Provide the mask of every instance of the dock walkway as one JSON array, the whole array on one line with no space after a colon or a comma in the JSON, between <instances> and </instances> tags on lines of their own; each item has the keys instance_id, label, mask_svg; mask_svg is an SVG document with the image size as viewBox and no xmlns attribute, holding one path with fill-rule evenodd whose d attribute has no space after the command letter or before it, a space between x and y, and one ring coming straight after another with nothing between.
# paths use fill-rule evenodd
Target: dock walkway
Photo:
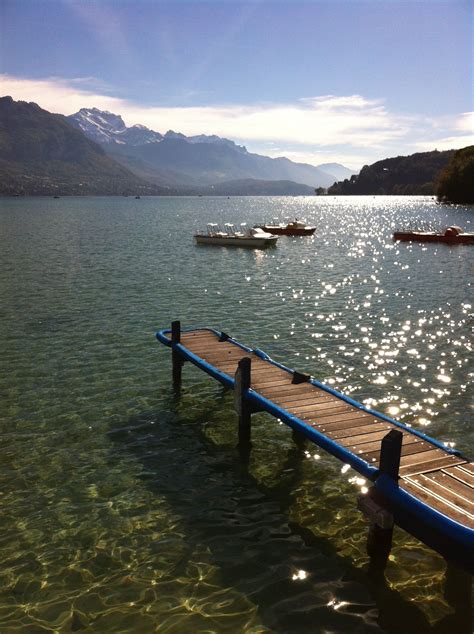
<instances>
[{"instance_id":1,"label":"dock walkway","mask_svg":"<svg viewBox=\"0 0 474 634\"><path fill-rule=\"evenodd\" d=\"M172 342L171 330L161 330L156 337L183 360L188 360L230 388L235 389L235 374L243 358L251 359L250 384L244 395L255 411L263 410L275 416L301 434L344 462L373 482L385 506L393 515L398 524L446 556L463 562L464 567L474 569L474 464L458 452L427 436L361 404L306 375L299 373L276 362L259 350L252 350L217 330L203 328L180 333L180 340ZM392 429L402 433L398 480L386 476L379 470L382 440Z\"/></svg>"}]
</instances>

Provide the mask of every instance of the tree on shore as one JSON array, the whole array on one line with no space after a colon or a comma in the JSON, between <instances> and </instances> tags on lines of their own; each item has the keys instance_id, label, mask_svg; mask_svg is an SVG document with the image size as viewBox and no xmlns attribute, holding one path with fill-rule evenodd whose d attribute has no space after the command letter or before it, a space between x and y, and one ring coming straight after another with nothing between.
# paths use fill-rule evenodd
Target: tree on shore
<instances>
[{"instance_id":1,"label":"tree on shore","mask_svg":"<svg viewBox=\"0 0 474 634\"><path fill-rule=\"evenodd\" d=\"M445 202L465 204L474 204L474 145L472 145L457 151L443 171L442 171L438 180L436 193L438 200Z\"/></svg>"}]
</instances>

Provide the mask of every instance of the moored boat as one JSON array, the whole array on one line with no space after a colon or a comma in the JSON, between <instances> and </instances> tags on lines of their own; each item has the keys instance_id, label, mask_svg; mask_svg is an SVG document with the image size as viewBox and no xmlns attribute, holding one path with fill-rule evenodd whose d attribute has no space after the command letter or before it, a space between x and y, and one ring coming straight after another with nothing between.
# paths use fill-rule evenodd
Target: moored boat
<instances>
[{"instance_id":1,"label":"moored boat","mask_svg":"<svg viewBox=\"0 0 474 634\"><path fill-rule=\"evenodd\" d=\"M316 227L307 225L305 221L301 221L296 218L295 220L286 224L277 222L277 220L270 224L257 225L262 229L275 235L302 236L307 235L312 235L315 231Z\"/></svg>"},{"instance_id":2,"label":"moored boat","mask_svg":"<svg viewBox=\"0 0 474 634\"><path fill-rule=\"evenodd\" d=\"M462 228L457 226L450 226L442 233L431 232L409 231L395 232L393 235L393 240L428 242L439 242L451 244L474 244L474 233L467 233L463 232Z\"/></svg>"},{"instance_id":3,"label":"moored boat","mask_svg":"<svg viewBox=\"0 0 474 634\"><path fill-rule=\"evenodd\" d=\"M221 246L231 246L255 248L265 248L276 244L278 237L255 227L248 229L245 224L241 224L241 231L236 231L234 225L230 224L226 224L223 231L216 223L207 223L207 233L201 232L194 235L197 244L201 244Z\"/></svg>"}]
</instances>

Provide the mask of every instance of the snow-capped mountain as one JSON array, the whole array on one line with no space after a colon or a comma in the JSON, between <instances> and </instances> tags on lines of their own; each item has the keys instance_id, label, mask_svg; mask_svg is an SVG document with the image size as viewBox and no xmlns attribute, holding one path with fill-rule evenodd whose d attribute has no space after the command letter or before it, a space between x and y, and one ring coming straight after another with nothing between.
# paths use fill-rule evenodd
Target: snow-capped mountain
<instances>
[{"instance_id":1,"label":"snow-capped mountain","mask_svg":"<svg viewBox=\"0 0 474 634\"><path fill-rule=\"evenodd\" d=\"M164 136L164 138L171 139L180 139L193 144L200 143L204 143L225 146L235 149L244 153L247 153L247 149L243 146L238 145L234 142L228 139L220 137L216 135L208 135L202 134L193 136L189 136L169 130Z\"/></svg>"},{"instance_id":2,"label":"snow-capped mountain","mask_svg":"<svg viewBox=\"0 0 474 634\"><path fill-rule=\"evenodd\" d=\"M107 111L102 111L96 108L83 108L76 113L68 117L72 124L81 129L90 139L103 144L116 144L132 146L138 146L153 143L157 143L165 139L180 139L192 144L203 143L228 146L246 153L246 148L238 145L230 140L213 135L204 135L188 136L172 130L167 131L164 135L139 124L130 127L126 126L121 116Z\"/></svg>"},{"instance_id":3,"label":"snow-capped mountain","mask_svg":"<svg viewBox=\"0 0 474 634\"><path fill-rule=\"evenodd\" d=\"M97 142L105 144L115 144L137 146L152 143L160 142L163 138L162 134L153 131L142 125L137 125L127 128L121 116L107 111L102 111L96 108L83 108L76 113L68 117L71 123L83 131L88 137Z\"/></svg>"},{"instance_id":4,"label":"snow-capped mountain","mask_svg":"<svg viewBox=\"0 0 474 634\"><path fill-rule=\"evenodd\" d=\"M336 173L344 173L348 169L334 163L327 166L334 168L334 172L303 163L296 163L284 157L272 158L248 152L246 148L230 140L213 135L202 134L189 137L181 133L170 130L163 134L152 130L142 125L126 126L121 116L94 108L85 108L68 117L69 121L91 139L101 144L107 154L139 176L157 184L208 185L234 180L291 181L312 187L328 187L338 180Z\"/></svg>"}]
</instances>

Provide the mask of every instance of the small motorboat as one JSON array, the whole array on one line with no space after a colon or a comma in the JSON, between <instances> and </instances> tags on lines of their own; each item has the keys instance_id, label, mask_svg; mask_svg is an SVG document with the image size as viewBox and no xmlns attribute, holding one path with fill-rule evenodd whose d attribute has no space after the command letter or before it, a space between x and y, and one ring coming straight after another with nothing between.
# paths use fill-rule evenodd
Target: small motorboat
<instances>
[{"instance_id":1,"label":"small motorboat","mask_svg":"<svg viewBox=\"0 0 474 634\"><path fill-rule=\"evenodd\" d=\"M200 232L194 235L197 244L201 244L223 246L231 246L257 248L265 248L276 244L278 237L255 227L248 229L244 222L241 226L240 231L236 231L234 225L230 224L225 224L223 231L218 224L212 223L207 223L207 232Z\"/></svg>"},{"instance_id":2,"label":"small motorboat","mask_svg":"<svg viewBox=\"0 0 474 634\"><path fill-rule=\"evenodd\" d=\"M271 224L258 225L260 228L275 235L302 236L307 235L311 235L316 231L316 227L307 225L305 221L301 221L296 218L295 220L286 224L280 223L275 218Z\"/></svg>"},{"instance_id":3,"label":"small motorboat","mask_svg":"<svg viewBox=\"0 0 474 634\"><path fill-rule=\"evenodd\" d=\"M463 232L462 228L458 226L449 226L443 233L411 231L399 232L395 232L393 235L393 240L428 242L439 242L451 244L474 244L474 233L467 233Z\"/></svg>"}]
</instances>

